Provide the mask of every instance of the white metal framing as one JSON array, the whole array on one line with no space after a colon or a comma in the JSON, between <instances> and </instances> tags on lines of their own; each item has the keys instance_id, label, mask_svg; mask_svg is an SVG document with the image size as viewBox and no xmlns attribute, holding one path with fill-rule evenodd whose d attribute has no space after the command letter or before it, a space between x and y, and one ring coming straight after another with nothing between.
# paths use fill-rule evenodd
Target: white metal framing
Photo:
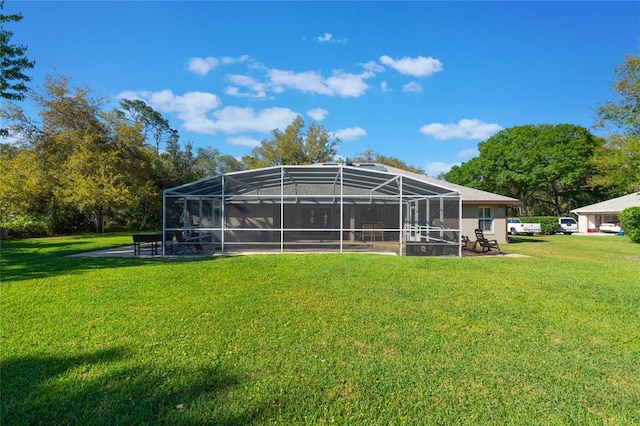
<instances>
[{"instance_id":1,"label":"white metal framing","mask_svg":"<svg viewBox=\"0 0 640 426\"><path fill-rule=\"evenodd\" d=\"M430 243L434 241L429 234L435 229L427 224L420 225L415 230L410 222L411 205L418 205L420 201L440 198L440 223L445 219L444 205L445 199L458 201L457 225L446 229L440 227L439 243L457 244L457 253L461 255L460 235L462 216L462 205L460 192L415 178L387 172L383 166L368 167L331 164L308 166L282 166L227 174L205 179L165 190L163 194L163 235L165 240L168 232L180 229L220 236L216 243L224 253L226 247L237 243L227 240L227 204L280 204L279 227L259 229L268 232L279 232L279 249L284 252L287 244L285 232L315 232L319 229L297 228L287 227L285 204L339 205L339 228L321 229L327 232L339 232L339 251L344 252L344 232L363 231L362 229L354 229L351 222L345 229L345 204L353 206L369 204L398 206L398 227L380 229L398 233L398 253L403 254L409 236L413 233L419 235L419 243ZM184 223L179 226L168 222L167 215L168 200L181 201L184 216L190 215L188 201L199 199L198 216L202 217L204 200L211 201L212 219L211 226L216 224L216 203L212 200L218 200L220 205L220 226L190 228ZM445 231L455 234L458 238L446 240ZM334 188L329 193L318 190L323 185ZM256 231L256 228L236 228L232 231ZM245 242L241 244L270 244L263 242ZM349 188L349 193L345 194L345 188ZM228 189L233 185L234 192ZM318 192L308 191L315 188Z\"/></svg>"}]
</instances>

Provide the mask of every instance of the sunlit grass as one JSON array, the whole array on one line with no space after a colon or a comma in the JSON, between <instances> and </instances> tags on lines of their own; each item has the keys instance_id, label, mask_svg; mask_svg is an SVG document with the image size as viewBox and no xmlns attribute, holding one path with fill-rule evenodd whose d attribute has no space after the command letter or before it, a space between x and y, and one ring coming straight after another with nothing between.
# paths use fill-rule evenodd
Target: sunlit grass
<instances>
[{"instance_id":1,"label":"sunlit grass","mask_svg":"<svg viewBox=\"0 0 640 426\"><path fill-rule=\"evenodd\" d=\"M5 424L322 424L334 422L346 424L640 424L640 248L625 238L562 236L520 238L502 249L530 257L487 257L432 259L366 255L273 255L182 260L69 258L61 256L81 249L128 243L130 237L47 239L2 244L2 419Z\"/></svg>"}]
</instances>

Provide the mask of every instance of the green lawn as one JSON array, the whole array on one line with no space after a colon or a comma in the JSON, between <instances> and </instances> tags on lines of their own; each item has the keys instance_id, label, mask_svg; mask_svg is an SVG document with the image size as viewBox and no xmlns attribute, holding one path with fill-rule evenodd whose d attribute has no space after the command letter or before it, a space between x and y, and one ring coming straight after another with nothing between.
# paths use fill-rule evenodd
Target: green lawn
<instances>
[{"instance_id":1,"label":"green lawn","mask_svg":"<svg viewBox=\"0 0 640 426\"><path fill-rule=\"evenodd\" d=\"M2 242L1 251L1 423L6 424L147 424L151 425L254 424L558 424L640 424L640 247L625 237L561 236L516 238L502 249L531 257L407 258L367 254L265 255L199 259L117 259L64 257L71 253L129 243L130 234Z\"/></svg>"}]
</instances>

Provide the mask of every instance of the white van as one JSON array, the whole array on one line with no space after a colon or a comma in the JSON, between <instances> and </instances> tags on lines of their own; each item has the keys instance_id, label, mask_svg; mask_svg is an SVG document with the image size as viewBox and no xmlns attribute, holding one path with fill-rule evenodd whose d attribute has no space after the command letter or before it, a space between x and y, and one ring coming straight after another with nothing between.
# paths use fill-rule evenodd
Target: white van
<instances>
[{"instance_id":1,"label":"white van","mask_svg":"<svg viewBox=\"0 0 640 426\"><path fill-rule=\"evenodd\" d=\"M573 233L578 232L578 223L574 218L570 217L560 217L558 220L558 228L557 232L560 232L569 235Z\"/></svg>"}]
</instances>

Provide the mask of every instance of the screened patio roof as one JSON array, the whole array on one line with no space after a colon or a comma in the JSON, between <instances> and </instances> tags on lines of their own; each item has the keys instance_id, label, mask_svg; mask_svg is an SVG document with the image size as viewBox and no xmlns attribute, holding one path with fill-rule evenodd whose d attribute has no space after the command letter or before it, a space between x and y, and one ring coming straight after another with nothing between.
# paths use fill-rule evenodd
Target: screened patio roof
<instances>
[{"instance_id":1,"label":"screened patio roof","mask_svg":"<svg viewBox=\"0 0 640 426\"><path fill-rule=\"evenodd\" d=\"M346 165L334 163L303 166L280 166L223 174L165 190L165 195L169 197L193 196L222 197L230 201L233 197L252 196L263 196L267 198L284 195L340 195L349 196L362 195L389 196L413 198L421 198L427 196L459 196L459 191L398 173L391 173L381 164L366 164Z\"/></svg>"}]
</instances>

